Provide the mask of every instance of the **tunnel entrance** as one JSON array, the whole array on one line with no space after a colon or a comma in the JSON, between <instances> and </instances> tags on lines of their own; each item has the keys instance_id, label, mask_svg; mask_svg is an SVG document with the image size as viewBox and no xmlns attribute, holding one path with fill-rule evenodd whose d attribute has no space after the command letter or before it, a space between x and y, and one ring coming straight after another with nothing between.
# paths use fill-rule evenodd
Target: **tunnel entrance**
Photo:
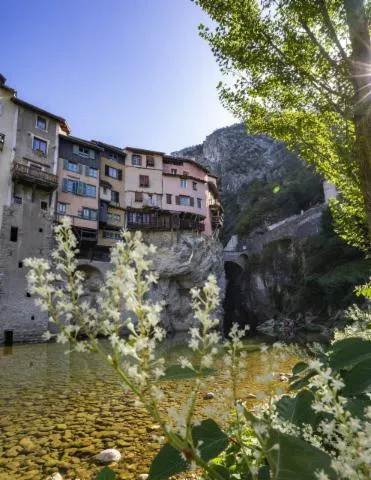
<instances>
[{"instance_id":1,"label":"tunnel entrance","mask_svg":"<svg viewBox=\"0 0 371 480\"><path fill-rule=\"evenodd\" d=\"M248 321L247 317L247 313L245 305L245 296L243 287L244 281L244 269L238 264L231 261L226 261L224 265L227 283L225 297L223 304L224 312L223 333L227 336L234 322L242 326L246 325Z\"/></svg>"}]
</instances>

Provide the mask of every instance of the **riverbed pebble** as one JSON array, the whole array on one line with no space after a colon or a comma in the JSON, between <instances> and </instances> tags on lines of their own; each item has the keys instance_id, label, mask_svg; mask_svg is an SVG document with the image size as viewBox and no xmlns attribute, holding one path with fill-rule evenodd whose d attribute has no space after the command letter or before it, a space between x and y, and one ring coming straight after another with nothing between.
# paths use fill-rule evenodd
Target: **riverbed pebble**
<instances>
[{"instance_id":1,"label":"riverbed pebble","mask_svg":"<svg viewBox=\"0 0 371 480\"><path fill-rule=\"evenodd\" d=\"M114 449L107 449L102 451L96 456L96 458L98 462L106 464L114 462L119 462L121 458L121 454L118 450Z\"/></svg>"},{"instance_id":2,"label":"riverbed pebble","mask_svg":"<svg viewBox=\"0 0 371 480\"><path fill-rule=\"evenodd\" d=\"M210 392L206 393L203 397L204 400L210 400L215 398L215 394L213 392Z\"/></svg>"}]
</instances>

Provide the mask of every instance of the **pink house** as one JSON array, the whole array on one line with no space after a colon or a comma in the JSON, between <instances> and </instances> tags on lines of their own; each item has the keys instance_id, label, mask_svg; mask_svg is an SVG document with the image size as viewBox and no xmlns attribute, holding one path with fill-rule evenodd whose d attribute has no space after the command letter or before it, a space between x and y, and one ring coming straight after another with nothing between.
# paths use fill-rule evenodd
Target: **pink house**
<instances>
[{"instance_id":1,"label":"pink house","mask_svg":"<svg viewBox=\"0 0 371 480\"><path fill-rule=\"evenodd\" d=\"M213 228L213 214L210 210L210 204L216 204L218 200L215 197L217 193L216 182L216 177L210 174L206 168L191 159L171 156L164 156L163 165L163 209L172 212L182 212L184 216L191 217L204 225L203 231L207 235L212 235L216 227ZM209 184L212 184L212 192Z\"/></svg>"}]
</instances>

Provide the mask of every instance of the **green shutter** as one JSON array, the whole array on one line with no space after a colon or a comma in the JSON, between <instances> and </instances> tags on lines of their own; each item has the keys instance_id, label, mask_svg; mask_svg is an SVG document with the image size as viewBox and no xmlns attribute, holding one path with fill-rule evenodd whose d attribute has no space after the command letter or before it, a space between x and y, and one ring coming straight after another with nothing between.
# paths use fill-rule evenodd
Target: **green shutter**
<instances>
[{"instance_id":1,"label":"green shutter","mask_svg":"<svg viewBox=\"0 0 371 480\"><path fill-rule=\"evenodd\" d=\"M77 155L79 155L79 146L77 145L73 145L73 153Z\"/></svg>"},{"instance_id":2,"label":"green shutter","mask_svg":"<svg viewBox=\"0 0 371 480\"><path fill-rule=\"evenodd\" d=\"M63 168L67 170L68 170L68 160L64 159L63 162Z\"/></svg>"},{"instance_id":3,"label":"green shutter","mask_svg":"<svg viewBox=\"0 0 371 480\"><path fill-rule=\"evenodd\" d=\"M95 151L90 149L89 152L89 156L91 159L95 159L96 157L96 155Z\"/></svg>"}]
</instances>

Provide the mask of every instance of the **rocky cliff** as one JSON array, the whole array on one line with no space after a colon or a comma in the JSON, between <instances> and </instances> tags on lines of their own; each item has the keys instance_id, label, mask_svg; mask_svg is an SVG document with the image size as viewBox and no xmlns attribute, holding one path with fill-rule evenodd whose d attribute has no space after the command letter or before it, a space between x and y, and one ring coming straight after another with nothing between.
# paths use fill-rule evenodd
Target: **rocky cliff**
<instances>
[{"instance_id":1,"label":"rocky cliff","mask_svg":"<svg viewBox=\"0 0 371 480\"><path fill-rule=\"evenodd\" d=\"M158 248L152 259L152 268L159 276L158 282L154 287L150 296L156 301L164 301L165 305L162 314L163 325L169 334L188 331L195 322L191 304L190 290L194 287L202 287L209 274L213 274L217 277L219 286L221 290L221 305L224 297L225 280L222 245L216 240L191 232L150 232L143 235L146 242L153 244ZM79 268L85 272L86 297L94 298L99 290L100 283L103 279L104 274L110 267L109 262L92 262L81 260ZM223 311L222 305L217 313L221 328L223 321Z\"/></svg>"}]
</instances>

